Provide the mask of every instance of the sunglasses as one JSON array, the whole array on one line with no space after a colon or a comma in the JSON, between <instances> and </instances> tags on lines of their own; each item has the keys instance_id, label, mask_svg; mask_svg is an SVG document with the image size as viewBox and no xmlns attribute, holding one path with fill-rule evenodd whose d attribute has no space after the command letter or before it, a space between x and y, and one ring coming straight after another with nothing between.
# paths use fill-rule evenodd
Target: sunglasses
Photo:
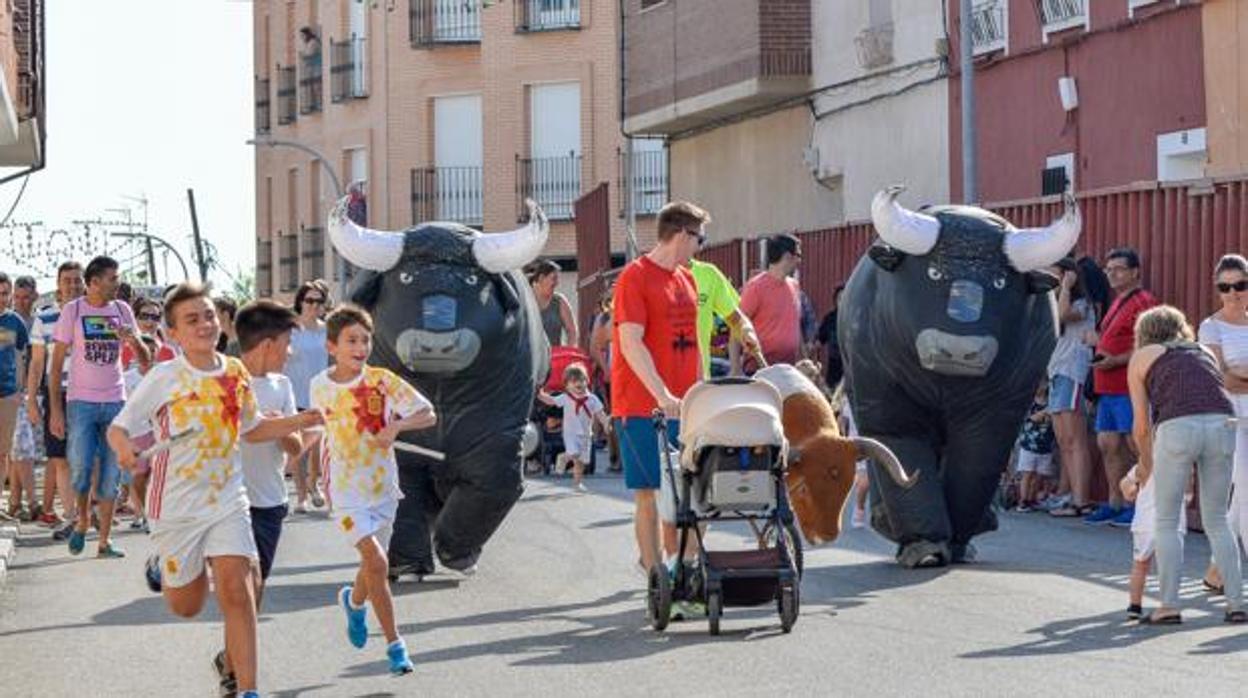
<instances>
[{"instance_id":1,"label":"sunglasses","mask_svg":"<svg viewBox=\"0 0 1248 698\"><path fill-rule=\"evenodd\" d=\"M688 234L694 237L697 241L700 246L706 244L707 237L704 233L686 228L683 229L683 231Z\"/></svg>"},{"instance_id":2,"label":"sunglasses","mask_svg":"<svg viewBox=\"0 0 1248 698\"><path fill-rule=\"evenodd\" d=\"M162 319L162 315L158 313L138 313L138 319L148 321L154 322L158 322Z\"/></svg>"},{"instance_id":3,"label":"sunglasses","mask_svg":"<svg viewBox=\"0 0 1248 698\"><path fill-rule=\"evenodd\" d=\"M1248 280L1242 280L1231 283L1218 282L1215 285L1219 292L1224 294L1229 293L1233 290L1237 292L1242 292L1248 289Z\"/></svg>"},{"instance_id":4,"label":"sunglasses","mask_svg":"<svg viewBox=\"0 0 1248 698\"><path fill-rule=\"evenodd\" d=\"M303 299L302 303L306 305L323 305L325 301L323 298L311 297Z\"/></svg>"}]
</instances>

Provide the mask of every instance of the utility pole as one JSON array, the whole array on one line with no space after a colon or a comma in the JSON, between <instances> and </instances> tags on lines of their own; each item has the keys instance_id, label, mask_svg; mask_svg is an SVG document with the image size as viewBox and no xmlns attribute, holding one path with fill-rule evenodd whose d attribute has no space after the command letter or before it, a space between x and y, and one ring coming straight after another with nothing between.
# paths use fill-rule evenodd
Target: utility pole
<instances>
[{"instance_id":1,"label":"utility pole","mask_svg":"<svg viewBox=\"0 0 1248 698\"><path fill-rule=\"evenodd\" d=\"M959 46L960 50L962 164L963 186L963 203L972 204L978 202L977 179L977 154L975 121L974 62L974 51L972 29L973 0L959 0L960 32Z\"/></svg>"},{"instance_id":2,"label":"utility pole","mask_svg":"<svg viewBox=\"0 0 1248 698\"><path fill-rule=\"evenodd\" d=\"M207 269L197 216L194 194L192 188L188 188L187 192L192 224L192 228L197 264L201 282L207 282Z\"/></svg>"}]
</instances>

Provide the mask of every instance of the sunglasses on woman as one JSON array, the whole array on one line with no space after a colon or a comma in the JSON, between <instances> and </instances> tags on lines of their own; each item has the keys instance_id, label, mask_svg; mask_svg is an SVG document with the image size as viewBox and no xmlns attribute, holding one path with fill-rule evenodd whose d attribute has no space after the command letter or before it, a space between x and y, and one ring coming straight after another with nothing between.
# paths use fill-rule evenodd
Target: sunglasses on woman
<instances>
[{"instance_id":1,"label":"sunglasses on woman","mask_svg":"<svg viewBox=\"0 0 1248 698\"><path fill-rule=\"evenodd\" d=\"M1219 282L1215 284L1216 287L1219 292L1224 294L1229 293L1233 290L1237 292L1243 292L1248 289L1248 280L1241 280L1231 283Z\"/></svg>"},{"instance_id":2,"label":"sunglasses on woman","mask_svg":"<svg viewBox=\"0 0 1248 698\"><path fill-rule=\"evenodd\" d=\"M315 297L306 297L302 302L303 304L308 305L323 305L325 301L323 298Z\"/></svg>"},{"instance_id":3,"label":"sunglasses on woman","mask_svg":"<svg viewBox=\"0 0 1248 698\"><path fill-rule=\"evenodd\" d=\"M159 322L162 318L161 314L157 313L139 313L137 317L141 320L153 322Z\"/></svg>"}]
</instances>

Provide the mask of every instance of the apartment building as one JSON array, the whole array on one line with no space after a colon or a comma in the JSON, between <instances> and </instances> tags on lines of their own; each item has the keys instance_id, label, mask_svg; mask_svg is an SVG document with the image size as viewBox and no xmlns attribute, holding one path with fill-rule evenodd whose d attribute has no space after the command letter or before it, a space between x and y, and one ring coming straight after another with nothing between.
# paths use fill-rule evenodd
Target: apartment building
<instances>
[{"instance_id":1,"label":"apartment building","mask_svg":"<svg viewBox=\"0 0 1248 698\"><path fill-rule=\"evenodd\" d=\"M44 74L44 21L45 9L43 0L13 0L0 4L0 168L22 168L18 173L6 175L10 178L43 168L46 124Z\"/></svg>"},{"instance_id":2,"label":"apartment building","mask_svg":"<svg viewBox=\"0 0 1248 698\"><path fill-rule=\"evenodd\" d=\"M977 0L973 6L979 198L985 201L1008 201L1058 193L1067 187L1088 191L1146 181L1174 181L1205 177L1212 152L1207 127L1206 64L1217 64L1229 83L1242 68L1230 56L1209 55L1202 40L1202 14L1219 5L1223 19L1244 13L1238 1L1198 3L1156 0ZM960 81L949 80L949 137L951 153L961 150ZM948 7L953 53L957 55L959 0L950 0ZM949 164L953 199L961 198L961 161L956 157ZM1219 122L1228 141L1243 137L1232 134L1242 111ZM1221 30L1231 37L1236 23ZM1243 172L1238 164L1226 169Z\"/></svg>"},{"instance_id":3,"label":"apartment building","mask_svg":"<svg viewBox=\"0 0 1248 698\"><path fill-rule=\"evenodd\" d=\"M475 0L255 0L256 137L295 143L317 150L339 171L343 187L358 181L366 192L369 227L398 230L424 220L451 220L492 232L516 227L526 195L539 201L553 223L547 255L573 268L576 248L572 205L579 196L606 181L618 190L625 141L619 123L618 9L615 0L516 0L504 3ZM334 253L326 251L324 220L337 195L318 158L293 147L257 147L257 288L262 295L289 294L301 280L318 277L336 280ZM645 234L645 218L666 200L666 156L661 143L646 142L634 160L635 202ZM612 249L623 252L624 218L612 215Z\"/></svg>"}]
</instances>

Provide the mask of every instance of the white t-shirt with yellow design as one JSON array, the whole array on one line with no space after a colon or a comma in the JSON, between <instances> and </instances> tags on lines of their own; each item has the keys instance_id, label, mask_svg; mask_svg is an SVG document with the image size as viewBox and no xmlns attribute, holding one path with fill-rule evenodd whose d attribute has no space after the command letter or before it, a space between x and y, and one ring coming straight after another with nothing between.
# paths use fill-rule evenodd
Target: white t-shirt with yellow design
<instances>
[{"instance_id":1,"label":"white t-shirt with yellow design","mask_svg":"<svg viewBox=\"0 0 1248 698\"><path fill-rule=\"evenodd\" d=\"M382 449L377 446L374 437L390 423L433 406L425 397L393 373L383 368L365 366L360 375L348 383L337 383L329 377L331 368L315 376L310 383L310 396L312 407L321 409L325 415L325 444L323 448L323 477L334 506L345 508L366 507L403 498L398 483L396 462L393 447Z\"/></svg>"},{"instance_id":2,"label":"white t-shirt with yellow design","mask_svg":"<svg viewBox=\"0 0 1248 698\"><path fill-rule=\"evenodd\" d=\"M153 366L129 397L113 423L123 428L133 437L144 433L153 425L158 443L192 429L198 432L195 437L180 441L152 458L146 513L153 522L212 518L221 514L248 506L239 449L240 437L258 425L259 417L248 371L238 359L217 354L219 369L202 371L191 366L184 355Z\"/></svg>"}]
</instances>

